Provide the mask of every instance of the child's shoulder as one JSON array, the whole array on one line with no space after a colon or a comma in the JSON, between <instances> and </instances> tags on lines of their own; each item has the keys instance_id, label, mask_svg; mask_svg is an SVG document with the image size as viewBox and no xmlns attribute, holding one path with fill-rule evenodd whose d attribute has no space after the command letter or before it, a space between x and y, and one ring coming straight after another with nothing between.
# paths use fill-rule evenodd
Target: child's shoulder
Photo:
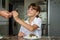
<instances>
[{"instance_id":1,"label":"child's shoulder","mask_svg":"<svg viewBox=\"0 0 60 40\"><path fill-rule=\"evenodd\" d=\"M37 21L42 19L38 17L39 18L36 17L35 20Z\"/></svg>"}]
</instances>

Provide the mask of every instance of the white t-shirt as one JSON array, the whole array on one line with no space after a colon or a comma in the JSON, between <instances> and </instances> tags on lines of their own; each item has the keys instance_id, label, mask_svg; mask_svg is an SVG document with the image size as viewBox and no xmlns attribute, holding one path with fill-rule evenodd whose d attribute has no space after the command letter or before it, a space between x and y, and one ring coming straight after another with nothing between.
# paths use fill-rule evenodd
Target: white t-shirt
<instances>
[{"instance_id":1,"label":"white t-shirt","mask_svg":"<svg viewBox=\"0 0 60 40\"><path fill-rule=\"evenodd\" d=\"M28 35L32 33L35 34L35 35L40 37L41 35L41 26L42 22L40 18L35 17L33 21L32 20L31 25L35 24L36 25L40 27L38 28L34 31L32 32L25 28L26 27L21 26L20 31L24 33L26 35ZM28 20L24 21L28 24L29 24Z\"/></svg>"}]
</instances>

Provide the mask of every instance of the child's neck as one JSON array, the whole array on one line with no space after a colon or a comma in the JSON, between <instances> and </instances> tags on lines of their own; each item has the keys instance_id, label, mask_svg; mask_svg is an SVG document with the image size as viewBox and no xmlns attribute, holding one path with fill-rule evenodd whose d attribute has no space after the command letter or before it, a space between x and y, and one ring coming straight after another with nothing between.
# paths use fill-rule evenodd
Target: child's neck
<instances>
[{"instance_id":1,"label":"child's neck","mask_svg":"<svg viewBox=\"0 0 60 40\"><path fill-rule=\"evenodd\" d=\"M36 17L30 17L29 19L29 23L31 23L34 19Z\"/></svg>"}]
</instances>

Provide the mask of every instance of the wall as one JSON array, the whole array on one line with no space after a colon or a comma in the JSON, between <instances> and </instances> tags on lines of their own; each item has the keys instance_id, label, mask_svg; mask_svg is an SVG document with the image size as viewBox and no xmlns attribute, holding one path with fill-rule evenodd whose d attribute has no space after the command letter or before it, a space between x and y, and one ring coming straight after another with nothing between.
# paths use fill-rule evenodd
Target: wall
<instances>
[{"instance_id":1,"label":"wall","mask_svg":"<svg viewBox=\"0 0 60 40\"><path fill-rule=\"evenodd\" d=\"M48 29L49 31L49 35L52 36L60 36L60 0L56 1L58 0L50 0L48 4L49 4L48 8L48 12L49 16L48 14L49 18L48 22L49 20L49 29ZM50 6L50 7L49 8L49 6ZM50 12L50 13L49 14L49 12Z\"/></svg>"}]
</instances>

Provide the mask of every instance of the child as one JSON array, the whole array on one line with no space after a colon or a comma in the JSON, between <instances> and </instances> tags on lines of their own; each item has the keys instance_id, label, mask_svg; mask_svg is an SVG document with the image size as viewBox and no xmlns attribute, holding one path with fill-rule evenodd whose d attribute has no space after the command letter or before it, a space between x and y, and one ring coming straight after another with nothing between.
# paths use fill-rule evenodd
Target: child
<instances>
[{"instance_id":1,"label":"child","mask_svg":"<svg viewBox=\"0 0 60 40\"><path fill-rule=\"evenodd\" d=\"M28 19L26 21L22 21L19 17L18 19L18 13L16 11L12 11L13 15L14 18L16 22L20 24L21 26L18 36L23 37L30 34L35 34L37 36L41 36L41 26L42 22L38 15L39 15L39 14L41 10L40 11L40 6L36 5L35 3L31 3L28 7L27 13Z\"/></svg>"}]
</instances>

